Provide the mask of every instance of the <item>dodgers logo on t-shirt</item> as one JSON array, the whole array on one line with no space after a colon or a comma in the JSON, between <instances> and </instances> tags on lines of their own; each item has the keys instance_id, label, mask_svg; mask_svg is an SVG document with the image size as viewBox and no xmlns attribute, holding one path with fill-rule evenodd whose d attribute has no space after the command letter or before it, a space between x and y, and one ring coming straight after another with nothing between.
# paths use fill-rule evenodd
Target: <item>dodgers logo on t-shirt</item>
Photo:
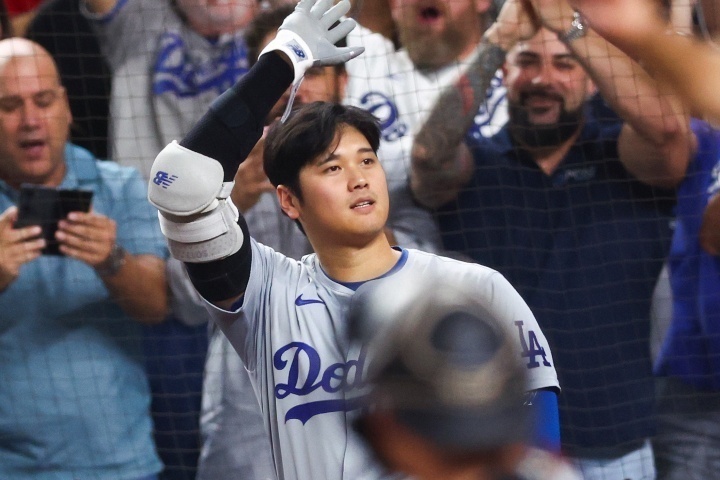
<instances>
[{"instance_id":1,"label":"dodgers logo on t-shirt","mask_svg":"<svg viewBox=\"0 0 720 480\"><path fill-rule=\"evenodd\" d=\"M507 121L508 116L506 103L506 90L504 86L501 72L499 72L492 78L490 86L487 91L485 101L480 103L480 106L468 133L475 139L486 138L491 137L497 133Z\"/></svg>"},{"instance_id":2,"label":"dodgers logo on t-shirt","mask_svg":"<svg viewBox=\"0 0 720 480\"><path fill-rule=\"evenodd\" d=\"M197 59L189 47L178 33L166 32L159 38L157 59L153 67L152 86L154 95L170 94L179 98L194 97L206 91L215 91L218 95L228 89L243 75L249 70L246 48L240 36L212 51L216 55Z\"/></svg>"},{"instance_id":3,"label":"dodgers logo on t-shirt","mask_svg":"<svg viewBox=\"0 0 720 480\"><path fill-rule=\"evenodd\" d=\"M360 100L361 107L375 116L379 121L383 140L393 142L406 135L408 128L406 123L399 120L399 114L397 106L392 99L380 92L375 92L371 91L363 95Z\"/></svg>"}]
</instances>

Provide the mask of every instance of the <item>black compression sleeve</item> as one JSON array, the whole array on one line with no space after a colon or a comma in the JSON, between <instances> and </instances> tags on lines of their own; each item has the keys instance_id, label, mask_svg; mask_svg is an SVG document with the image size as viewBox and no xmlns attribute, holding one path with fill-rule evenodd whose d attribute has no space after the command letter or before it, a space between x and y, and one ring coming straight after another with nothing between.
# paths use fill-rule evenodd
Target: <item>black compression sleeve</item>
<instances>
[{"instance_id":1,"label":"black compression sleeve","mask_svg":"<svg viewBox=\"0 0 720 480\"><path fill-rule=\"evenodd\" d=\"M252 253L249 230L242 214L237 221L244 235L243 244L239 251L225 258L205 263L195 263L185 262L186 269L193 285L204 298L211 302L215 302L232 298L245 291L249 280L252 260Z\"/></svg>"},{"instance_id":2,"label":"black compression sleeve","mask_svg":"<svg viewBox=\"0 0 720 480\"><path fill-rule=\"evenodd\" d=\"M278 53L274 52L262 56L249 72L245 75L233 86L216 99L205 114L182 140L180 145L214 159L222 164L224 171L224 181L232 181L239 165L246 158L261 136L265 120L274 105L292 83L293 69Z\"/></svg>"}]
</instances>

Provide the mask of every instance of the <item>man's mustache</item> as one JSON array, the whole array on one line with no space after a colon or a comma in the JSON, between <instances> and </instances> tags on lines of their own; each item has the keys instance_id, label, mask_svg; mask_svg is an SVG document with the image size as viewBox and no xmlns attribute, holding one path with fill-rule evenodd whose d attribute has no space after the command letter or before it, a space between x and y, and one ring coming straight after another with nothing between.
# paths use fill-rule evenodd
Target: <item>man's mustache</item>
<instances>
[{"instance_id":1,"label":"man's mustache","mask_svg":"<svg viewBox=\"0 0 720 480\"><path fill-rule=\"evenodd\" d=\"M556 101L564 103L564 98L558 93L554 91L546 89L535 89L522 92L520 96L520 105L526 105L527 101L532 97Z\"/></svg>"}]
</instances>

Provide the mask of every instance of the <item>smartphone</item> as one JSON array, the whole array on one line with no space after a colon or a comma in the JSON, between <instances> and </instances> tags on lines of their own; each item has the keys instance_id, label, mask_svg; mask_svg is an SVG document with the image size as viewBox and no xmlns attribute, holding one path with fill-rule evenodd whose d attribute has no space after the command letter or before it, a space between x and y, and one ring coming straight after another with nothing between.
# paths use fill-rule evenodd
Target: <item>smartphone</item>
<instances>
[{"instance_id":1,"label":"smartphone","mask_svg":"<svg viewBox=\"0 0 720 480\"><path fill-rule=\"evenodd\" d=\"M46 242L46 246L41 253L48 255L62 255L59 249L59 244L55 238L59 220L66 218L71 211L89 212L92 200L93 192L88 190L72 189L60 189L28 184L21 185L18 209L18 219L15 223L15 227L19 228L38 224L42 229L42 235Z\"/></svg>"}]
</instances>

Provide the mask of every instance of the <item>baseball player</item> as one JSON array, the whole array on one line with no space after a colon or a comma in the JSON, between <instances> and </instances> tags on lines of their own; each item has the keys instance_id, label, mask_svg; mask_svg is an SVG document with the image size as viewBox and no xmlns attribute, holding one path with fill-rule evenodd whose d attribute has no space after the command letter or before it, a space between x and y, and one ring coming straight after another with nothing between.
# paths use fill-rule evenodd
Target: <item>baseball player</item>
<instances>
[{"instance_id":1,"label":"baseball player","mask_svg":"<svg viewBox=\"0 0 720 480\"><path fill-rule=\"evenodd\" d=\"M364 378L365 352L350 346L347 333L347 315L354 292L370 284L379 285L391 277L409 282L428 276L459 279L472 288L483 307L514 329L517 355L524 361L531 378L528 388L537 392L537 406L548 408L541 417L546 419L551 444L558 444L557 377L549 347L531 312L512 286L496 271L416 251L391 247L384 232L389 206L386 176L376 155L380 134L376 119L363 109L319 102L304 107L269 131L265 144L264 165L268 177L275 186L282 210L302 227L315 251L298 262L252 240L244 220L228 197L236 169L261 136L264 118L289 85L297 85L308 67L346 61L362 53L362 48L333 46L356 25L348 18L331 28L349 9L350 1L301 0L248 74L221 96L181 143L172 142L157 156L152 169L149 199L160 211L159 219L173 256L184 262L194 286L207 302L211 314L249 370L270 438L279 479L383 479L388 474L350 427L367 387Z\"/></svg>"}]
</instances>

